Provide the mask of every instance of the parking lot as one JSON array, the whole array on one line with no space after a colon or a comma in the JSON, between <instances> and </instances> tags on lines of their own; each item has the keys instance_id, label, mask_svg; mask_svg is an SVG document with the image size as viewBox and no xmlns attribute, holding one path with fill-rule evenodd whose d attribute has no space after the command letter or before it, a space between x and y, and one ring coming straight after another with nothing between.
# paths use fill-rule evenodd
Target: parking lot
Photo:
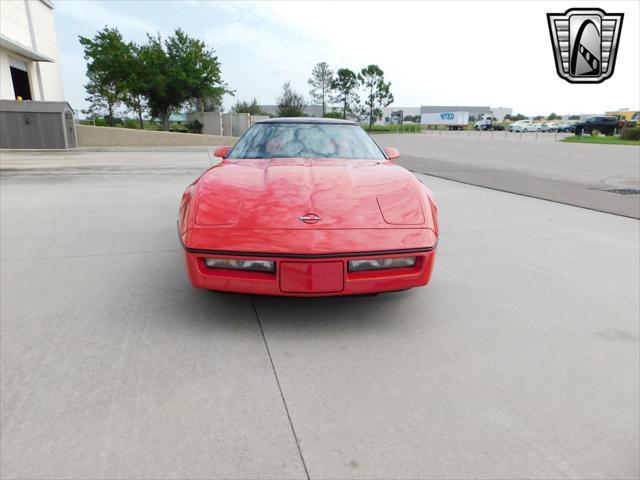
<instances>
[{"instance_id":1,"label":"parking lot","mask_svg":"<svg viewBox=\"0 0 640 480\"><path fill-rule=\"evenodd\" d=\"M375 138L380 144L397 146L402 153L399 163L413 171L495 189L640 219L640 195L613 193L619 189L640 189L640 147L624 145L597 145L564 143L556 140L568 134L541 133L475 132L457 132L437 131L414 135L376 135Z\"/></svg>"},{"instance_id":2,"label":"parking lot","mask_svg":"<svg viewBox=\"0 0 640 480\"><path fill-rule=\"evenodd\" d=\"M638 220L417 174L431 187L439 203L442 232L432 284L425 288L378 296L317 299L252 297L191 289L184 271L175 222L181 191L209 165L205 151L163 149L2 155L1 199L1 411L0 471L2 478L630 478L639 476L639 233ZM408 153L407 157L439 160L411 146L417 136L380 136ZM452 166L463 157L464 145L451 151ZM446 147L432 142L432 152Z\"/></svg>"}]
</instances>

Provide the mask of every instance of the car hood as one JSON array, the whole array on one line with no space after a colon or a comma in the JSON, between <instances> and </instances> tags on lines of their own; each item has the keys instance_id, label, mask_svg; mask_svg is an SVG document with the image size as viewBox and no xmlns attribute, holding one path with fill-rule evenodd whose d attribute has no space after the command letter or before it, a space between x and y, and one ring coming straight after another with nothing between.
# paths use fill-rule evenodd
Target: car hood
<instances>
[{"instance_id":1,"label":"car hood","mask_svg":"<svg viewBox=\"0 0 640 480\"><path fill-rule=\"evenodd\" d=\"M196 210L193 227L231 227L247 229L333 229L356 228L418 228L430 226L430 208L423 208L427 197L424 189L410 172L387 161L326 159L275 159L227 160L205 173L196 184ZM300 217L309 214L318 215L321 220L313 224L303 222Z\"/></svg>"}]
</instances>

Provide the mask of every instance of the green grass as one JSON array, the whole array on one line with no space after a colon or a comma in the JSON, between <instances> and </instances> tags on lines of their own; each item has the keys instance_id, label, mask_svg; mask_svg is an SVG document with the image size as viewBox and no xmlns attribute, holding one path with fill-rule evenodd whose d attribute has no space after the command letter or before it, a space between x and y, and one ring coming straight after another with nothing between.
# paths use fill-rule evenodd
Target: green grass
<instances>
[{"instance_id":1,"label":"green grass","mask_svg":"<svg viewBox=\"0 0 640 480\"><path fill-rule=\"evenodd\" d=\"M604 135L594 136L587 135L579 136L575 135L562 139L561 141L569 143L608 144L633 145L640 145L640 141L628 140L623 140L616 136L602 136Z\"/></svg>"},{"instance_id":2,"label":"green grass","mask_svg":"<svg viewBox=\"0 0 640 480\"><path fill-rule=\"evenodd\" d=\"M365 125L362 125L362 129L363 128L370 133L418 133L422 131L422 126L418 124L391 125L373 125L371 130L368 129L368 124Z\"/></svg>"}]
</instances>

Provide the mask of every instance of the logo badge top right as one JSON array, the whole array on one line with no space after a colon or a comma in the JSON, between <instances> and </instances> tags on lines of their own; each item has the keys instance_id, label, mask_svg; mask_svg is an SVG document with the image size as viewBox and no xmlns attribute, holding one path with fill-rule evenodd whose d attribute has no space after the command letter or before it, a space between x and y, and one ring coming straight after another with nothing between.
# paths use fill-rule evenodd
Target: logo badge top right
<instances>
[{"instance_id":1,"label":"logo badge top right","mask_svg":"<svg viewBox=\"0 0 640 480\"><path fill-rule=\"evenodd\" d=\"M571 83L600 83L611 77L614 71L617 52L624 13L607 13L601 9L593 8L574 8L562 13L548 13L547 16L552 45L555 57L556 71L560 77Z\"/></svg>"}]
</instances>

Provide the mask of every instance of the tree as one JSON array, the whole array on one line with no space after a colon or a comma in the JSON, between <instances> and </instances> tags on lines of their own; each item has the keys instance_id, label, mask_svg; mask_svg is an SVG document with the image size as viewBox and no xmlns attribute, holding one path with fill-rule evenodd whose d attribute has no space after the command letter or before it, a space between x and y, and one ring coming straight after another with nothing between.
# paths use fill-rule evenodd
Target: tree
<instances>
[{"instance_id":1,"label":"tree","mask_svg":"<svg viewBox=\"0 0 640 480\"><path fill-rule=\"evenodd\" d=\"M570 115L568 119L571 120L580 120L580 116L578 115Z\"/></svg>"},{"instance_id":2,"label":"tree","mask_svg":"<svg viewBox=\"0 0 640 480\"><path fill-rule=\"evenodd\" d=\"M561 118L558 115L552 112L547 118L549 120L555 120Z\"/></svg>"},{"instance_id":3,"label":"tree","mask_svg":"<svg viewBox=\"0 0 640 480\"><path fill-rule=\"evenodd\" d=\"M238 101L231 109L232 112L237 113L249 113L253 115L264 115L255 97L250 103L245 101Z\"/></svg>"},{"instance_id":4,"label":"tree","mask_svg":"<svg viewBox=\"0 0 640 480\"><path fill-rule=\"evenodd\" d=\"M283 85L283 93L277 100L278 110L277 115L280 117L299 117L304 115L305 102L303 97L291 88L290 82L288 82Z\"/></svg>"},{"instance_id":5,"label":"tree","mask_svg":"<svg viewBox=\"0 0 640 480\"><path fill-rule=\"evenodd\" d=\"M537 121L545 119L544 118L544 116L540 115L533 117L533 120Z\"/></svg>"},{"instance_id":6,"label":"tree","mask_svg":"<svg viewBox=\"0 0 640 480\"><path fill-rule=\"evenodd\" d=\"M140 129L144 129L143 118L143 114L148 108L145 96L145 87L144 83L145 75L142 64L140 60L140 46L130 43L129 51L124 53L123 61L123 65L126 69L124 85L125 92L123 100L129 109L135 111L138 118Z\"/></svg>"},{"instance_id":7,"label":"tree","mask_svg":"<svg viewBox=\"0 0 640 480\"><path fill-rule=\"evenodd\" d=\"M384 72L376 65L370 65L362 69L358 77L359 82L366 90L365 104L368 109L369 123L369 129L371 129L375 119L382 115L376 115L376 110L386 107L395 100L390 90L391 82L384 82Z\"/></svg>"},{"instance_id":8,"label":"tree","mask_svg":"<svg viewBox=\"0 0 640 480\"><path fill-rule=\"evenodd\" d=\"M90 104L89 108L82 113L97 114L104 116L108 126L114 126L118 121L115 115L116 110L126 98L128 74L128 65L133 54L133 44L124 42L121 33L116 29L106 27L91 38L79 36L79 42L84 48L84 57L87 62L87 75L89 82L84 86L89 95L86 99Z\"/></svg>"},{"instance_id":9,"label":"tree","mask_svg":"<svg viewBox=\"0 0 640 480\"><path fill-rule=\"evenodd\" d=\"M222 95L216 94L215 95L202 98L196 98L191 101L192 107L194 111L201 112L218 112L222 111ZM224 92L233 95L232 91L227 90Z\"/></svg>"},{"instance_id":10,"label":"tree","mask_svg":"<svg viewBox=\"0 0 640 480\"><path fill-rule=\"evenodd\" d=\"M143 88L152 116L161 118L163 130L169 130L169 116L189 101L208 98L220 98L225 93L230 93L220 75L220 64L213 51L208 49L202 41L190 37L179 29L174 34L163 41L159 34L155 37L149 35L147 44L140 48L139 57L144 75Z\"/></svg>"},{"instance_id":11,"label":"tree","mask_svg":"<svg viewBox=\"0 0 640 480\"><path fill-rule=\"evenodd\" d=\"M358 81L357 75L349 69L345 68L342 68L337 71L336 77L331 82L330 86L333 93L333 101L341 105L342 109L342 118L346 119L348 114L353 113L356 109L359 102L359 98L357 93Z\"/></svg>"},{"instance_id":12,"label":"tree","mask_svg":"<svg viewBox=\"0 0 640 480\"><path fill-rule=\"evenodd\" d=\"M310 95L313 101L322 105L322 115L324 118L326 111L326 101L331 90L331 85L333 78L333 71L331 70L326 62L321 62L314 67L311 78L308 80L308 84L311 86Z\"/></svg>"}]
</instances>

